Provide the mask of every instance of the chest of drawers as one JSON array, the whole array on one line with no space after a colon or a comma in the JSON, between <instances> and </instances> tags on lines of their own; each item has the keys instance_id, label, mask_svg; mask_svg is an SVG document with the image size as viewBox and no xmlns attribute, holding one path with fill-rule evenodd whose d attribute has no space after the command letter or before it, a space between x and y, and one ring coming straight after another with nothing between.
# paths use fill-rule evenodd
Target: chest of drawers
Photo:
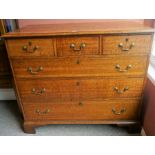
<instances>
[{"instance_id":1,"label":"chest of drawers","mask_svg":"<svg viewBox=\"0 0 155 155\"><path fill-rule=\"evenodd\" d=\"M129 125L135 127L140 126L141 109L141 105L146 76L148 65L149 56L152 44L153 31L150 27L145 27L134 24L130 27L122 24L124 23L110 23L108 29L105 23L89 23L85 24L75 24L39 26L29 26L18 32L14 32L4 35L5 41L14 79L16 93L20 109L23 115L24 121L24 131L28 133L34 133L37 126L52 124L108 124ZM113 26L109 27L116 24L117 29Z\"/></svg>"}]
</instances>

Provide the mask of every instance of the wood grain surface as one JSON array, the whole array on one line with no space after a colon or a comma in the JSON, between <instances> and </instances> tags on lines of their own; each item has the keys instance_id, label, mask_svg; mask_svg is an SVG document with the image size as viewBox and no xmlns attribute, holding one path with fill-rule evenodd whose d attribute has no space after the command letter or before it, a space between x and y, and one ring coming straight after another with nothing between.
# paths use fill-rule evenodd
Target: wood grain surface
<instances>
[{"instance_id":1,"label":"wood grain surface","mask_svg":"<svg viewBox=\"0 0 155 155\"><path fill-rule=\"evenodd\" d=\"M3 35L3 37L7 38L14 37L25 37L44 36L51 36L70 35L93 34L121 34L134 33L132 34L139 33L150 33L154 32L154 29L149 26L143 25L136 22L122 21L112 21L110 22L96 22L90 23L92 22L86 23L75 23L59 24L55 24L35 25L31 25L21 28L19 31L13 32Z\"/></svg>"},{"instance_id":2,"label":"wood grain surface","mask_svg":"<svg viewBox=\"0 0 155 155\"><path fill-rule=\"evenodd\" d=\"M125 57L120 57L114 56L112 57L77 57L55 58L51 58L27 59L12 59L11 61L14 71L16 77L23 78L31 78L52 77L92 77L105 76L112 77L110 76L120 77L120 76L124 77L128 76L132 77L137 76L144 76L147 65L147 61L148 57L147 56ZM36 74L32 74L28 69L29 67L32 68L33 73L34 72L38 71L37 72ZM38 70L39 66L43 68L43 70L39 71ZM120 69L116 69L116 65L120 65ZM131 65L132 67L128 69L127 68L128 65ZM120 73L120 70L127 70L123 72L121 71Z\"/></svg>"},{"instance_id":3,"label":"wood grain surface","mask_svg":"<svg viewBox=\"0 0 155 155\"><path fill-rule=\"evenodd\" d=\"M115 124L132 125L132 129L138 125L140 130L141 102L142 100L151 49L154 29L148 26L132 22L101 22L99 23L61 24L29 26L20 30L21 31L5 34L4 36L11 67L13 73L17 97L24 119L23 127L25 132L34 133L37 126L49 124L76 124L80 123L107 124Z\"/></svg>"},{"instance_id":4,"label":"wood grain surface","mask_svg":"<svg viewBox=\"0 0 155 155\"><path fill-rule=\"evenodd\" d=\"M54 56L54 41L51 37L50 39L45 38L41 38L37 39L30 38L28 39L18 39L8 40L7 42L7 46L9 54L10 57L14 57L14 56L18 57L23 56L21 57L26 57L30 56L33 57L50 56ZM27 50L23 50L24 45L25 46L27 47ZM37 47L39 48L35 50L35 47Z\"/></svg>"},{"instance_id":5,"label":"wood grain surface","mask_svg":"<svg viewBox=\"0 0 155 155\"><path fill-rule=\"evenodd\" d=\"M62 102L65 101L90 100L100 100L108 98L126 98L141 97L144 78L116 78L118 79L112 78L105 78L81 79L77 78L75 79L61 79L49 80L41 79L27 80L29 79L23 80L19 80L18 79L17 84L21 98L23 102L23 104L28 103L32 101L37 104L39 102L58 101ZM117 87L122 93L117 92L113 87ZM124 91L124 90L127 86L129 90ZM35 88L35 92L31 91ZM45 92L42 92L43 89L45 89Z\"/></svg>"},{"instance_id":6,"label":"wood grain surface","mask_svg":"<svg viewBox=\"0 0 155 155\"><path fill-rule=\"evenodd\" d=\"M135 120L138 118L139 110L139 99L137 100L132 100L134 99L128 100L110 100L94 101L68 102L60 103L56 102L55 104L48 103L40 104L42 103L34 104L33 103L28 105L24 105L25 120L27 121L34 120L40 121L41 120ZM119 115L112 112L112 109L115 109L117 114L118 113L123 109L125 109L125 112L124 112ZM40 113L37 113L36 110L39 110ZM46 111L49 110L47 114Z\"/></svg>"}]
</instances>

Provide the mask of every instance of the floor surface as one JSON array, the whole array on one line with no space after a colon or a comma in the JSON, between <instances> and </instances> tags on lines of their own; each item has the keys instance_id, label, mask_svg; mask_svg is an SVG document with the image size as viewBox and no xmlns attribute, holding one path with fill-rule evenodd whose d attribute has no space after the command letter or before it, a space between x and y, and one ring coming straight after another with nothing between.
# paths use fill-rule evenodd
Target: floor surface
<instances>
[{"instance_id":1,"label":"floor surface","mask_svg":"<svg viewBox=\"0 0 155 155\"><path fill-rule=\"evenodd\" d=\"M0 136L128 136L132 134L128 134L127 129L125 128L121 128L114 125L52 125L44 126L36 128L36 134L25 134L21 128L22 122L21 116L19 112L17 102L15 101L0 101ZM138 135L136 134L135 134L133 135Z\"/></svg>"}]
</instances>

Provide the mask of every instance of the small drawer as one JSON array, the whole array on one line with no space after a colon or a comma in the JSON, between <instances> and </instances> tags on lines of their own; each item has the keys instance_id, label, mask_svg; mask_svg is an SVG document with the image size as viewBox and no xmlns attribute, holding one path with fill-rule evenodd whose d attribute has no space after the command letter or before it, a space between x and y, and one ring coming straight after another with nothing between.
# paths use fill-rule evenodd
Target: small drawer
<instances>
[{"instance_id":1,"label":"small drawer","mask_svg":"<svg viewBox=\"0 0 155 155\"><path fill-rule=\"evenodd\" d=\"M125 57L99 58L89 58L85 57L81 58L70 57L66 58L60 57L61 58L39 59L13 59L11 60L14 72L16 77L22 77L20 78L31 77L37 78L42 77L83 77L106 76L111 77L113 76L118 77L123 76L121 77L132 76L144 76L147 66L147 57L145 56L139 56L135 57Z\"/></svg>"},{"instance_id":2,"label":"small drawer","mask_svg":"<svg viewBox=\"0 0 155 155\"><path fill-rule=\"evenodd\" d=\"M66 37L58 38L57 41L57 52L58 56L71 56L88 55L98 55L99 53L99 37L96 36L88 37L79 36L81 37L74 36L76 37Z\"/></svg>"},{"instance_id":3,"label":"small drawer","mask_svg":"<svg viewBox=\"0 0 155 155\"><path fill-rule=\"evenodd\" d=\"M29 121L32 120L79 120L135 120L137 119L139 115L139 111L140 101L139 99L127 99L119 100L115 99L117 100L113 100L93 101L86 101L66 102L61 102L63 103L57 102L49 102L43 103L33 104L33 101L31 104L23 106L25 118L25 120Z\"/></svg>"},{"instance_id":4,"label":"small drawer","mask_svg":"<svg viewBox=\"0 0 155 155\"><path fill-rule=\"evenodd\" d=\"M51 80L47 79L23 79L17 80L17 84L18 88L21 98L23 101L23 103L28 104L32 101L36 102L36 103L45 101L48 102L49 100L54 101L71 101L93 99L91 100L100 99L113 98L118 99L116 98L137 97L141 97L142 93L143 83L144 79L142 78L110 78L97 78L99 79L94 78L90 79L55 79Z\"/></svg>"},{"instance_id":5,"label":"small drawer","mask_svg":"<svg viewBox=\"0 0 155 155\"><path fill-rule=\"evenodd\" d=\"M126 54L124 55L132 54L134 55L139 54L148 54L150 52L152 43L152 35L127 35L125 36L103 36L103 39L102 44L103 48L102 54Z\"/></svg>"},{"instance_id":6,"label":"small drawer","mask_svg":"<svg viewBox=\"0 0 155 155\"><path fill-rule=\"evenodd\" d=\"M28 39L13 39L7 40L7 46L8 52L10 57L20 57L18 56L27 57L34 57L39 56L37 57L46 56L54 56L54 39L41 38L37 39L30 38Z\"/></svg>"}]
</instances>

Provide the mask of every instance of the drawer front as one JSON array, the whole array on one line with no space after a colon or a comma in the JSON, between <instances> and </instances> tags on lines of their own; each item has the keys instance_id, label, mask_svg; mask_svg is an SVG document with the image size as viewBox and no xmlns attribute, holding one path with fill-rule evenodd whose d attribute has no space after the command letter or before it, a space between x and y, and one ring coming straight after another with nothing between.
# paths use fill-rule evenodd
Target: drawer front
<instances>
[{"instance_id":1,"label":"drawer front","mask_svg":"<svg viewBox=\"0 0 155 155\"><path fill-rule=\"evenodd\" d=\"M7 41L7 45L8 51L10 57L20 57L18 56L27 57L46 56L54 56L54 39L47 39L45 38L35 39L29 38L31 39L15 39L11 40L11 39Z\"/></svg>"},{"instance_id":2,"label":"drawer front","mask_svg":"<svg viewBox=\"0 0 155 155\"><path fill-rule=\"evenodd\" d=\"M95 101L67 102L60 103L58 102L47 103L43 103L24 105L24 109L25 119L28 120L135 120L138 118L139 112L140 101L136 99L135 100L131 99L125 99L123 100L111 100Z\"/></svg>"},{"instance_id":3,"label":"drawer front","mask_svg":"<svg viewBox=\"0 0 155 155\"><path fill-rule=\"evenodd\" d=\"M20 59L12 60L12 63L14 71L16 77L69 77L80 77L103 76L144 76L145 74L147 61L147 57L143 56L143 57L139 56L137 57L124 57L102 58L77 58L73 57L67 58L39 59L35 60L36 59L23 59L25 60Z\"/></svg>"},{"instance_id":4,"label":"drawer front","mask_svg":"<svg viewBox=\"0 0 155 155\"><path fill-rule=\"evenodd\" d=\"M131 54L148 54L150 52L152 43L152 36L150 35L128 35L126 36L104 36L103 39L103 49L102 54L122 54L126 55Z\"/></svg>"},{"instance_id":5,"label":"drawer front","mask_svg":"<svg viewBox=\"0 0 155 155\"><path fill-rule=\"evenodd\" d=\"M74 36L76 37L66 37L58 38L57 41L57 52L58 56L71 56L88 55L98 55L99 53L99 37L94 36L92 37L80 37Z\"/></svg>"},{"instance_id":6,"label":"drawer front","mask_svg":"<svg viewBox=\"0 0 155 155\"><path fill-rule=\"evenodd\" d=\"M30 103L31 101L35 101L36 103L46 101L75 101L80 99L81 100L94 99L117 98L136 97L140 97L142 92L143 83L144 79L142 78L135 78L111 79L107 78L103 79L96 79L92 78L94 79L61 79L45 80L39 79L27 80L17 80L17 83L20 94L23 101L23 103Z\"/></svg>"}]
</instances>

